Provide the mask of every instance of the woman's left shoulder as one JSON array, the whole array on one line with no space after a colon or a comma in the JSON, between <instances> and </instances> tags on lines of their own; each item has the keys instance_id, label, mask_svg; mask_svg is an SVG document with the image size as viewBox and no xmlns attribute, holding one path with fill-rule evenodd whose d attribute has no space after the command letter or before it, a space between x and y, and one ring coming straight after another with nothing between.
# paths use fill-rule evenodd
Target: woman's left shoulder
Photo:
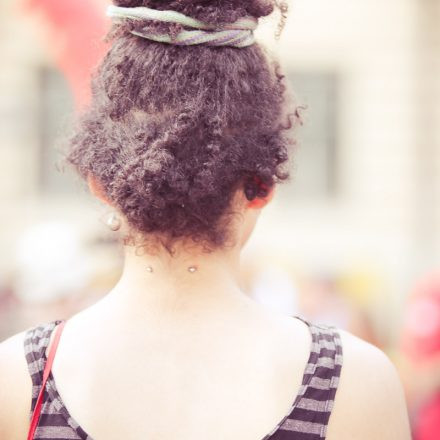
<instances>
[{"instance_id":1,"label":"woman's left shoulder","mask_svg":"<svg viewBox=\"0 0 440 440\"><path fill-rule=\"evenodd\" d=\"M392 440L410 440L410 432L407 409L403 387L396 367L386 353L374 345L341 328L335 328L340 337L344 358L336 397L328 428L328 440L336 439L341 440L354 438L374 440L385 438Z\"/></svg>"}]
</instances>

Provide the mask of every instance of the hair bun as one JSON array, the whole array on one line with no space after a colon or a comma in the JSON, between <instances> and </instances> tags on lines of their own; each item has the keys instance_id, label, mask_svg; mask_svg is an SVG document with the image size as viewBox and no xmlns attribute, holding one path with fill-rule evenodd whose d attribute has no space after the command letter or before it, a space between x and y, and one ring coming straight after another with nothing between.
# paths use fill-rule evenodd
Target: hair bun
<instances>
[{"instance_id":1,"label":"hair bun","mask_svg":"<svg viewBox=\"0 0 440 440\"><path fill-rule=\"evenodd\" d=\"M269 187L288 180L289 150L295 143L290 131L296 121L296 108L287 101L285 77L279 67L257 43L246 50L213 50L205 46L183 48L129 36L130 26L158 26L160 22L142 19L138 24L130 20L114 24L114 42L98 67L92 80L92 99L90 105L73 126L68 140L65 161L87 180L90 174L96 179L112 206L123 214L129 227L123 242L156 244L158 238L170 250L175 241L188 237L210 249L228 245L235 240L233 219L237 213L234 195L241 190L249 200L266 197ZM274 4L261 0L114 0L117 6L124 8L142 6L152 9L171 10L213 25L232 23L250 15L257 18L271 12Z\"/></svg>"},{"instance_id":2,"label":"hair bun","mask_svg":"<svg viewBox=\"0 0 440 440\"><path fill-rule=\"evenodd\" d=\"M237 19L242 17L251 15L257 18L270 15L278 3L274 0L183 0L114 0L115 6L128 7L146 7L161 10L172 10L177 11L201 20L213 23L226 22L233 22Z\"/></svg>"}]
</instances>

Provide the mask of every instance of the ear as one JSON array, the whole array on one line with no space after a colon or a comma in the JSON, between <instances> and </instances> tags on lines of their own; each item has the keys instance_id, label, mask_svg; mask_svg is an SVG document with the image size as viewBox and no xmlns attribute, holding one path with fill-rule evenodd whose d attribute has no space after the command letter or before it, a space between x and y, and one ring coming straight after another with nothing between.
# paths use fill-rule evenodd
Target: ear
<instances>
[{"instance_id":1,"label":"ear","mask_svg":"<svg viewBox=\"0 0 440 440\"><path fill-rule=\"evenodd\" d=\"M105 192L101 184L95 177L92 173L89 173L87 177L87 181L90 192L95 196L105 203L109 205L113 205L112 204L105 193Z\"/></svg>"},{"instance_id":2,"label":"ear","mask_svg":"<svg viewBox=\"0 0 440 440\"><path fill-rule=\"evenodd\" d=\"M247 206L252 209L260 209L267 205L273 199L275 191L275 185L273 185L269 190L268 194L264 197L258 197L251 201L249 201Z\"/></svg>"}]
</instances>

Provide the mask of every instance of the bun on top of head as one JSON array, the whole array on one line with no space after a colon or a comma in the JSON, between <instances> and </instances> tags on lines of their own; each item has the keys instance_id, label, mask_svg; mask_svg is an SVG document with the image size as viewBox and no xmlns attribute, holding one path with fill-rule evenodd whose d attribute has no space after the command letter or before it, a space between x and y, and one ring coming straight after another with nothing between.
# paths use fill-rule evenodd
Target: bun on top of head
<instances>
[{"instance_id":1,"label":"bun on top of head","mask_svg":"<svg viewBox=\"0 0 440 440\"><path fill-rule=\"evenodd\" d=\"M203 21L215 24L229 22L233 22L242 17L250 15L257 18L270 15L273 11L275 6L275 2L270 0L178 0L114 0L113 2L116 6L127 7L146 7L159 10L173 10Z\"/></svg>"},{"instance_id":2,"label":"bun on top of head","mask_svg":"<svg viewBox=\"0 0 440 440\"><path fill-rule=\"evenodd\" d=\"M159 243L171 252L174 241L190 239L204 246L207 251L234 244L231 227L234 208L231 203L237 190L243 191L248 199L265 196L269 187L289 180L289 148L296 144L290 133L300 115L285 95L286 85L278 63L270 58L258 43L244 48L215 47L204 45L180 46L140 38L127 31L140 24L129 20L113 25L106 37L113 43L92 77L92 100L85 112L78 118L68 139L65 162L73 167L86 180L92 175L99 183L111 205L124 216L130 229L124 242L149 247ZM276 5L285 14L286 8L273 0L114 0L115 6L126 7L144 6L151 9L176 11L209 24L232 23L245 16L261 17L269 15ZM148 21L141 23L173 34L176 26Z\"/></svg>"}]
</instances>

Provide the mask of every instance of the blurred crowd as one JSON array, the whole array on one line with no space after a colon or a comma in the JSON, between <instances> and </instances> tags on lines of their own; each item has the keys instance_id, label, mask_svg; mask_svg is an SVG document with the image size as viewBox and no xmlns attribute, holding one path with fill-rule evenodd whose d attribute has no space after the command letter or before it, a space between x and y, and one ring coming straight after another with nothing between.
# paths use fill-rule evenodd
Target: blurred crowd
<instances>
[{"instance_id":1,"label":"blurred crowd","mask_svg":"<svg viewBox=\"0 0 440 440\"><path fill-rule=\"evenodd\" d=\"M405 389L414 438L418 440L435 440L440 436L440 272L429 274L409 288L409 293L395 338L377 324L378 307L384 308L381 319L386 319L388 305L384 301L378 300L381 286L376 274L357 269L347 273L301 273L287 260L274 261L274 257L260 250L258 259L245 254L242 264L242 288L253 299L283 314L304 316L316 322L331 324L348 331L385 351L397 367ZM38 323L67 318L98 300L109 291L116 282L122 270L122 260L120 244L104 231L100 239L93 243L84 244L66 225L46 224L34 228L22 236L14 256L16 270L0 278L0 341L13 334ZM51 241L56 242L58 246L51 246Z\"/></svg>"}]
</instances>

